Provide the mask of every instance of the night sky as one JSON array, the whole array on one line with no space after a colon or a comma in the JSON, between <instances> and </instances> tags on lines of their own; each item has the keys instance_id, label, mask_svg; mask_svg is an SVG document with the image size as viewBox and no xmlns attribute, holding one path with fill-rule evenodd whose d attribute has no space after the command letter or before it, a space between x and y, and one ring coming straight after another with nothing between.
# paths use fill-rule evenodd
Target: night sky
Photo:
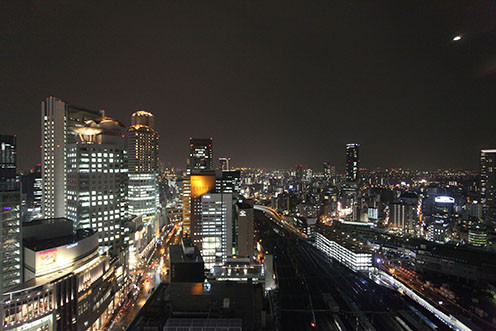
<instances>
[{"instance_id":1,"label":"night sky","mask_svg":"<svg viewBox=\"0 0 496 331\"><path fill-rule=\"evenodd\" d=\"M27 169L40 161L40 102L50 94L81 107L100 109L128 125L132 111L146 109L154 113L160 135L160 158L172 166L185 167L189 137L214 137L214 156L231 156L233 166L287 168L299 164L319 169L323 160L344 168L344 144L351 141L361 143L361 165L365 167L405 167L427 169L439 167L477 168L480 147L496 147L496 1L380 1L358 0L294 1L177 1L151 2L121 1L40 1L2 1L0 5L0 134L18 134L19 169ZM458 42L451 41L458 33L464 37Z\"/></svg>"}]
</instances>

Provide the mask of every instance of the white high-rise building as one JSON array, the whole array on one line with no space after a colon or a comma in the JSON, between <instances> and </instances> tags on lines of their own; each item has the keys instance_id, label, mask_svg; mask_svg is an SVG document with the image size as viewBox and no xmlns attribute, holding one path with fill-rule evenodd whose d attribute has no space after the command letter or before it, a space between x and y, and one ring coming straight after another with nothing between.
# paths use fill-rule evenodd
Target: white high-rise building
<instances>
[{"instance_id":1,"label":"white high-rise building","mask_svg":"<svg viewBox=\"0 0 496 331\"><path fill-rule=\"evenodd\" d=\"M120 234L122 221L127 220L127 190L128 186L127 175L128 170L125 127L117 121L111 118L105 117L104 118L88 121L87 126L75 129L80 140L73 144L69 144L67 156L68 162L67 211L67 218L73 221L76 229L91 229L97 231L99 235L99 246L110 249L116 253L121 242Z\"/></svg>"},{"instance_id":2,"label":"white high-rise building","mask_svg":"<svg viewBox=\"0 0 496 331\"><path fill-rule=\"evenodd\" d=\"M128 132L129 172L129 214L135 216L142 216L143 220L145 224L150 224L152 220L156 220L156 216L159 209L158 162L159 138L158 132L154 128L154 116L148 111L141 110L132 114L131 125Z\"/></svg>"},{"instance_id":3,"label":"white high-rise building","mask_svg":"<svg viewBox=\"0 0 496 331\"><path fill-rule=\"evenodd\" d=\"M202 237L201 253L205 264L205 268L209 269L216 265L220 265L225 264L227 257L232 255L232 239L233 234L232 227L233 227L232 220L232 193L206 193L201 196L201 229Z\"/></svg>"},{"instance_id":4,"label":"white high-rise building","mask_svg":"<svg viewBox=\"0 0 496 331\"><path fill-rule=\"evenodd\" d=\"M43 191L42 198L42 210L45 218L51 218L66 217L67 169L67 145L76 142L76 133L71 129L84 126L85 121L101 117L100 112L81 108L70 105L55 97L50 97L41 103L41 150Z\"/></svg>"}]
</instances>

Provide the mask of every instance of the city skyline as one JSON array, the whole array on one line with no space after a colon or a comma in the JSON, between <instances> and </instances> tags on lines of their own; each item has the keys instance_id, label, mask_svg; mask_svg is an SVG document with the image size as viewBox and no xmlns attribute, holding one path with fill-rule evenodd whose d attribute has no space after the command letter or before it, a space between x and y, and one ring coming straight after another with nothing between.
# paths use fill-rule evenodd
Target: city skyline
<instances>
[{"instance_id":1,"label":"city skyline","mask_svg":"<svg viewBox=\"0 0 496 331\"><path fill-rule=\"evenodd\" d=\"M71 2L48 0L3 3L0 12L1 105L0 145L0 329L8 331L109 330L238 330L255 331L294 330L496 330L496 138L494 134L496 74L496 1L403 2L390 0L302 1L247 1Z\"/></svg>"},{"instance_id":2,"label":"city skyline","mask_svg":"<svg viewBox=\"0 0 496 331\"><path fill-rule=\"evenodd\" d=\"M54 1L42 5L16 3L6 4L0 15L7 28L0 40L5 82L0 93L4 108L0 132L18 135L19 169L29 169L39 162L39 102L52 95L77 106L104 110L128 126L129 115L138 109L147 109L156 116L161 139L160 159L172 166L184 168L187 137L214 137L217 156L230 155L234 166L289 168L300 163L317 170L324 160L340 166L344 161L342 150L345 143L356 142L362 146L361 159L363 167L445 168L450 167L478 169L479 150L496 146L491 124L495 119L493 91L496 85L492 39L495 33L494 7L487 1L412 4L383 1L373 4L357 1L346 3L317 2L310 6L274 2L263 6L247 2L224 3L218 6L180 3L134 9L124 2L118 9L111 5L61 4Z\"/></svg>"}]
</instances>

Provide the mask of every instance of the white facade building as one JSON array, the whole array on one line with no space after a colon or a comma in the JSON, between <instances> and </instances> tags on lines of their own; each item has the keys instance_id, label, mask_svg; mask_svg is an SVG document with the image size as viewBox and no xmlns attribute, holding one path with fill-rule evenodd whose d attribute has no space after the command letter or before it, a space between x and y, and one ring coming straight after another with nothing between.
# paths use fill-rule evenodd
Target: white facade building
<instances>
[{"instance_id":1,"label":"white facade building","mask_svg":"<svg viewBox=\"0 0 496 331\"><path fill-rule=\"evenodd\" d=\"M201 253L205 264L205 268L209 269L216 265L225 264L227 257L232 255L232 193L225 194L221 193L208 193L201 196L201 220L202 248Z\"/></svg>"},{"instance_id":2,"label":"white facade building","mask_svg":"<svg viewBox=\"0 0 496 331\"><path fill-rule=\"evenodd\" d=\"M355 249L352 247L346 247L347 245L338 243L337 241L331 240L319 232L315 232L315 246L328 256L336 260L354 271L369 271L372 267L372 253L362 249Z\"/></svg>"},{"instance_id":3,"label":"white facade building","mask_svg":"<svg viewBox=\"0 0 496 331\"><path fill-rule=\"evenodd\" d=\"M99 233L99 243L101 247L117 249L120 245L121 240L120 235L122 221L127 220L127 152L125 142L125 128L118 122L110 118L107 117L89 122L88 126L78 130L80 142L68 145L68 153L67 218L73 221L76 229L93 229Z\"/></svg>"},{"instance_id":4,"label":"white facade building","mask_svg":"<svg viewBox=\"0 0 496 331\"><path fill-rule=\"evenodd\" d=\"M67 145L76 142L76 135L71 128L83 127L86 120L95 119L101 116L99 112L76 107L68 104L57 98L50 97L41 103L41 151L43 190L42 199L42 210L46 218L57 217L66 217L67 165Z\"/></svg>"}]
</instances>

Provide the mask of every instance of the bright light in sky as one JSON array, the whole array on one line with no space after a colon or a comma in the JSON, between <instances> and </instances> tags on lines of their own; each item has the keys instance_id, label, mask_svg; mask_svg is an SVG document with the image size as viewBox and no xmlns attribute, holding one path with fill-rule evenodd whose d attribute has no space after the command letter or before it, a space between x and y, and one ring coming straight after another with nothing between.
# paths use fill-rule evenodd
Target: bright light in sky
<instances>
[{"instance_id":1,"label":"bright light in sky","mask_svg":"<svg viewBox=\"0 0 496 331\"><path fill-rule=\"evenodd\" d=\"M456 36L451 40L455 41L458 41L462 39L462 36L458 35Z\"/></svg>"}]
</instances>

